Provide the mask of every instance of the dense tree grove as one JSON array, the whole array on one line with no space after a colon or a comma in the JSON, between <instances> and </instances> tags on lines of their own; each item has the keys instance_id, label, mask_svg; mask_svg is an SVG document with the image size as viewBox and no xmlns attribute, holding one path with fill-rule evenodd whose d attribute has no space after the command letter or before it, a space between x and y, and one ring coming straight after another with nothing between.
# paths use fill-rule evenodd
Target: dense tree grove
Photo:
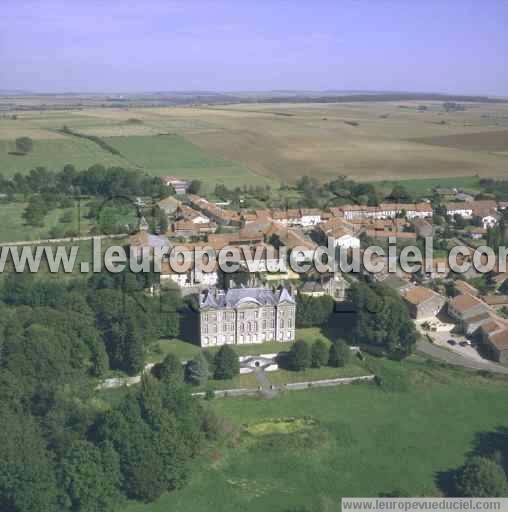
<instances>
[{"instance_id":1,"label":"dense tree grove","mask_svg":"<svg viewBox=\"0 0 508 512\"><path fill-rule=\"evenodd\" d=\"M54 171L41 167L34 168L27 174L16 173L11 179L0 177L0 187L4 193L11 193L28 194L41 193L63 195L72 195L77 194L106 197L123 196L150 196L154 197L165 196L169 195L169 189L162 184L159 178L145 175L136 170L127 169L120 167L113 167L107 168L100 164L96 164L79 172L73 165L67 165L60 171Z\"/></svg>"},{"instance_id":2,"label":"dense tree grove","mask_svg":"<svg viewBox=\"0 0 508 512\"><path fill-rule=\"evenodd\" d=\"M183 370L178 360L169 356L161 363L157 379L145 374L141 385L130 391L117 406L98 406L92 390L110 368L134 374L143 368L146 343L175 328L160 320L159 299L147 297L138 276L98 274L86 280L77 279L66 282L12 273L4 277L0 291L0 457L0 510L12 512L31 512L35 510L88 511L114 511L126 497L146 501L154 500L164 492L181 487L188 480L190 460L199 452L204 437L209 435L214 421L205 422L201 405L192 398L183 380Z\"/></svg>"},{"instance_id":3,"label":"dense tree grove","mask_svg":"<svg viewBox=\"0 0 508 512\"><path fill-rule=\"evenodd\" d=\"M319 297L306 296L301 294L297 295L297 308L296 321L297 327L302 327L321 326L327 323L334 310L335 303L332 297L326 295Z\"/></svg>"},{"instance_id":4,"label":"dense tree grove","mask_svg":"<svg viewBox=\"0 0 508 512\"><path fill-rule=\"evenodd\" d=\"M356 312L356 323L354 331L355 340L359 344L370 345L384 351L388 354L395 357L403 357L410 354L416 342L416 331L414 325L409 316L408 311L401 299L395 292L386 286L378 283L369 285L360 283L352 287L351 294L352 303Z\"/></svg>"}]
</instances>

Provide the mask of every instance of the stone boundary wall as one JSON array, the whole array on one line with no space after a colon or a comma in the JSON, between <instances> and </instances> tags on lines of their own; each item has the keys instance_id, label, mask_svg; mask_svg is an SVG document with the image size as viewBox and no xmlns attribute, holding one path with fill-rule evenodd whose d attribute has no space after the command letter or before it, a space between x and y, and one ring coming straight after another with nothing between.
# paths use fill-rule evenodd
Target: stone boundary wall
<instances>
[{"instance_id":1,"label":"stone boundary wall","mask_svg":"<svg viewBox=\"0 0 508 512\"><path fill-rule=\"evenodd\" d=\"M367 375L364 376L345 378L328 379L313 381L291 383L281 386L281 389L295 390L299 390L317 387L337 386L338 385L351 384L357 382L373 381L375 379L375 375Z\"/></svg>"},{"instance_id":2,"label":"stone boundary wall","mask_svg":"<svg viewBox=\"0 0 508 512\"><path fill-rule=\"evenodd\" d=\"M355 377L330 379L292 383L280 386L274 386L274 390L280 391L289 390L287 391L301 390L324 387L328 387L352 384L358 382L372 382L375 378L375 374ZM261 389L249 388L235 388L237 389L221 390L214 390L214 396L222 398L226 397L249 396L261 395ZM194 392L191 396L204 397L206 393L204 392Z\"/></svg>"},{"instance_id":3,"label":"stone boundary wall","mask_svg":"<svg viewBox=\"0 0 508 512\"><path fill-rule=\"evenodd\" d=\"M108 239L120 239L129 236L127 232L123 234L103 235L90 235L79 237L56 238L50 239L28 240L23 241L9 242L0 243L0 247L16 246L35 245L49 244L74 242L85 241L91 240L95 238L103 240Z\"/></svg>"}]
</instances>

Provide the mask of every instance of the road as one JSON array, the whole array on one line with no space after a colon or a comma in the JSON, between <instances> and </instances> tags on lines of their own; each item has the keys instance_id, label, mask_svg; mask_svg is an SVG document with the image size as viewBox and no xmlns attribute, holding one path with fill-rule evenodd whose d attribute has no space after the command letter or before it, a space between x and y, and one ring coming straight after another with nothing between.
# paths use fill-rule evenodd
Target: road
<instances>
[{"instance_id":1,"label":"road","mask_svg":"<svg viewBox=\"0 0 508 512\"><path fill-rule=\"evenodd\" d=\"M261 387L261 392L265 397L269 398L273 398L277 393L277 389L273 388L268 378L264 369L259 367L254 370L257 381Z\"/></svg>"},{"instance_id":2,"label":"road","mask_svg":"<svg viewBox=\"0 0 508 512\"><path fill-rule=\"evenodd\" d=\"M463 356L457 353L449 351L448 349L435 345L424 339L420 339L417 343L416 347L418 351L430 357L452 365L475 370L482 370L500 374L508 374L508 368L493 362L487 362L477 361Z\"/></svg>"},{"instance_id":3,"label":"road","mask_svg":"<svg viewBox=\"0 0 508 512\"><path fill-rule=\"evenodd\" d=\"M22 246L29 245L42 245L46 244L67 243L92 240L94 238L103 240L104 239L120 239L128 236L127 232L123 234L107 235L93 235L81 236L62 238L42 239L38 240L30 240L0 243L0 247Z\"/></svg>"}]
</instances>

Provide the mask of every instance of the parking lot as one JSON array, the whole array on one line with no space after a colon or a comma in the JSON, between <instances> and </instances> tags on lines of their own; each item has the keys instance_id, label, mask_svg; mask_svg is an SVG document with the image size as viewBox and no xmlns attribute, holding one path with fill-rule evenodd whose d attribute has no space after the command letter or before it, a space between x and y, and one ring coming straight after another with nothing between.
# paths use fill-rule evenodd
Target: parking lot
<instances>
[{"instance_id":1,"label":"parking lot","mask_svg":"<svg viewBox=\"0 0 508 512\"><path fill-rule=\"evenodd\" d=\"M482 357L475 348L471 345L469 340L464 335L452 332L451 331L455 325L452 324L444 323L436 319L432 319L434 320L427 322L433 327L438 329L429 331L422 329L421 323L417 324L418 329L424 336L429 336L436 345L449 349L451 351L475 361L490 362L490 361Z\"/></svg>"}]
</instances>

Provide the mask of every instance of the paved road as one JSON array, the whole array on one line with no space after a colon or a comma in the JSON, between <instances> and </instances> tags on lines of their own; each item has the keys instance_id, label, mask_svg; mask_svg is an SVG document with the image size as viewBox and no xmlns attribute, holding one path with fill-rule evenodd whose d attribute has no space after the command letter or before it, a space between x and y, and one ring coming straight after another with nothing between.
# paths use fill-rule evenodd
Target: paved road
<instances>
[{"instance_id":1,"label":"paved road","mask_svg":"<svg viewBox=\"0 0 508 512\"><path fill-rule=\"evenodd\" d=\"M254 373L256 377L257 381L261 387L261 392L265 397L269 398L273 398L277 393L277 389L273 388L263 368L256 368Z\"/></svg>"},{"instance_id":2,"label":"paved road","mask_svg":"<svg viewBox=\"0 0 508 512\"><path fill-rule=\"evenodd\" d=\"M425 340L420 339L417 343L417 351L433 358L455 366L459 366L469 369L490 371L494 373L504 374L508 374L508 368L493 362L482 362L467 358L457 353L449 351L446 348L440 347Z\"/></svg>"}]
</instances>

